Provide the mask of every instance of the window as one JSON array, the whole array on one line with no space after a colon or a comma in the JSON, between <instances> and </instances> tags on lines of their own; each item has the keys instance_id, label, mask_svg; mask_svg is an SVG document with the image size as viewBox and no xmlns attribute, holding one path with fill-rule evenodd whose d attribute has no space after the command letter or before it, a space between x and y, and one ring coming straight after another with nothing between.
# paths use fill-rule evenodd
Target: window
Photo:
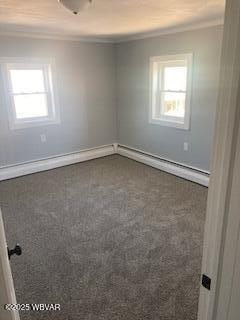
<instances>
[{"instance_id":1,"label":"window","mask_svg":"<svg viewBox=\"0 0 240 320\"><path fill-rule=\"evenodd\" d=\"M13 129L50 124L59 122L59 117L53 88L52 77L52 69L50 63L29 62L31 63L22 62L18 61L4 63L6 83L7 100L10 128Z\"/></svg>"},{"instance_id":2,"label":"window","mask_svg":"<svg viewBox=\"0 0 240 320\"><path fill-rule=\"evenodd\" d=\"M151 79L151 92L150 115L150 122L157 124L184 129L189 129L190 115L191 78L192 70L192 54L186 54L182 55L174 55L168 56L152 57L150 61Z\"/></svg>"}]
</instances>

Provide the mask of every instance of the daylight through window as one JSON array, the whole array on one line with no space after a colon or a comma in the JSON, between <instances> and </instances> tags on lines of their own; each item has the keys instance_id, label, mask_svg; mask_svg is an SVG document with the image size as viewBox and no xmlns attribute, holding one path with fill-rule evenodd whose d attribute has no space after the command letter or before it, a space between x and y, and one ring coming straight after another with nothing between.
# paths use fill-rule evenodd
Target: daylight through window
<instances>
[{"instance_id":1,"label":"daylight through window","mask_svg":"<svg viewBox=\"0 0 240 320\"><path fill-rule=\"evenodd\" d=\"M19 62L14 63L6 63L6 68L7 88L9 105L10 127L13 129L18 128L22 128L37 125L42 125L56 122L58 120L58 116L56 108L55 99L53 89L51 64L46 64L32 63L28 64Z\"/></svg>"},{"instance_id":2,"label":"daylight through window","mask_svg":"<svg viewBox=\"0 0 240 320\"><path fill-rule=\"evenodd\" d=\"M151 58L151 81L152 85L151 96L151 117L149 121L163 125L186 129L189 129L190 107L191 81L192 54L188 54L186 55L168 56Z\"/></svg>"}]
</instances>

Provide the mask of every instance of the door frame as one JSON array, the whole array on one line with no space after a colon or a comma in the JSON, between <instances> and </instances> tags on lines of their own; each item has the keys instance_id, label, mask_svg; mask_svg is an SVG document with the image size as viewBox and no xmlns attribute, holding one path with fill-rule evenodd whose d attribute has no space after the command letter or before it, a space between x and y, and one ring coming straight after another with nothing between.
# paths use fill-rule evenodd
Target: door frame
<instances>
[{"instance_id":1,"label":"door frame","mask_svg":"<svg viewBox=\"0 0 240 320\"><path fill-rule=\"evenodd\" d=\"M223 290L227 290L226 286L222 286L223 280L226 276L221 274L221 269L224 259L224 248L226 240L226 231L227 225L239 223L238 215L236 213L232 215L229 214L229 206L231 202L232 185L234 174L234 170L235 158L238 141L238 132L240 120L240 106L239 102L240 94L240 61L239 57L240 47L240 0L226 0L225 22L224 27L219 88L217 111L215 125L215 133L210 182L209 186L207 208L204 238L202 268L202 274L205 274L211 278L211 290L209 291L201 286L200 293L198 315L198 320L215 320L220 301L219 298ZM227 310L229 306L229 299L221 300L223 310ZM232 260L227 263L233 268L235 259L232 256ZM222 319L228 319L226 313L226 318ZM236 232L232 229L231 232Z\"/></svg>"},{"instance_id":2,"label":"door frame","mask_svg":"<svg viewBox=\"0 0 240 320\"><path fill-rule=\"evenodd\" d=\"M223 233L224 235L224 246L222 249L223 255L219 267L219 271L218 273L221 280L219 283L219 289L216 298L218 301L216 308L214 311L214 315L218 320L231 319L239 319L240 311L240 254L240 202L240 126L239 124L237 135L237 145L233 169L232 182L228 207L227 219L225 219L226 223Z\"/></svg>"},{"instance_id":3,"label":"door frame","mask_svg":"<svg viewBox=\"0 0 240 320\"><path fill-rule=\"evenodd\" d=\"M17 304L14 286L11 270L7 249L7 244L5 235L4 224L2 215L1 211L1 207L0 210L0 277L1 281L0 304L0 318L6 320L20 320L19 312L16 310L6 311L3 309L3 305L6 304Z\"/></svg>"}]
</instances>

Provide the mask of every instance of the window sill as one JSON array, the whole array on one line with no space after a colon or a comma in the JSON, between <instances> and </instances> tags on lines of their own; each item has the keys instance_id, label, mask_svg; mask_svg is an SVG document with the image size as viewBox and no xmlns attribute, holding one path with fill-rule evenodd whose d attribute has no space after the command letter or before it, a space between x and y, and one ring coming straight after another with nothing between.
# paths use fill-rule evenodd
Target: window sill
<instances>
[{"instance_id":1,"label":"window sill","mask_svg":"<svg viewBox=\"0 0 240 320\"><path fill-rule=\"evenodd\" d=\"M150 119L149 122L150 124L154 124L167 127L175 128L185 130L189 130L189 123L184 123L173 121L166 120L160 119Z\"/></svg>"},{"instance_id":2,"label":"window sill","mask_svg":"<svg viewBox=\"0 0 240 320\"><path fill-rule=\"evenodd\" d=\"M35 127L43 126L54 125L60 124L60 119L45 119L43 120L37 120L25 121L13 122L9 123L9 127L11 130L24 129Z\"/></svg>"}]
</instances>

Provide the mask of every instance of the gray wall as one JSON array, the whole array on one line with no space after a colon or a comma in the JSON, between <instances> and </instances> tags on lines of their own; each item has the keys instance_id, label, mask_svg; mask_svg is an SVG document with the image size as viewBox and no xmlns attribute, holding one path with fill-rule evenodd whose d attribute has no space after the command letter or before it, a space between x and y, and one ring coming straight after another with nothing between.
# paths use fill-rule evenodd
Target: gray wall
<instances>
[{"instance_id":1,"label":"gray wall","mask_svg":"<svg viewBox=\"0 0 240 320\"><path fill-rule=\"evenodd\" d=\"M212 145L218 83L222 34L222 26L199 30L122 43L116 45L23 38L6 37L0 36L0 56L7 57L13 56L22 57L48 57L55 58L56 62L61 118L61 124L14 130L9 130L6 106L3 93L2 81L0 76L0 166L9 165L81 150L115 142L117 142L179 162L205 170L209 170ZM191 126L189 131L165 127L148 123L149 97L149 56L194 52L194 63L191 122ZM40 134L47 134L47 143L41 143ZM183 142L189 142L189 152L183 151Z\"/></svg>"},{"instance_id":2,"label":"gray wall","mask_svg":"<svg viewBox=\"0 0 240 320\"><path fill-rule=\"evenodd\" d=\"M222 27L213 27L210 28L162 36L146 39L122 43L118 44L116 49L117 77L117 114L118 142L178 162L205 170L209 170L210 161L213 139L214 122L216 106L221 49L222 35ZM189 131L166 127L154 124L149 124L148 120L149 104L149 60L150 56L184 53L188 53L193 51L194 57L193 84L191 106L191 126ZM189 142L189 152L183 150L183 142Z\"/></svg>"},{"instance_id":3,"label":"gray wall","mask_svg":"<svg viewBox=\"0 0 240 320\"><path fill-rule=\"evenodd\" d=\"M0 37L0 57L52 57L56 59L56 64L58 83L57 82L59 96L61 117L61 124L14 130L9 130L8 123L7 113L3 95L2 79L0 77L0 166L8 165L80 150L111 143L116 141L115 86L115 67L114 46L110 44L99 44L24 38ZM47 137L47 143L41 143L40 135L44 133Z\"/></svg>"}]
</instances>

